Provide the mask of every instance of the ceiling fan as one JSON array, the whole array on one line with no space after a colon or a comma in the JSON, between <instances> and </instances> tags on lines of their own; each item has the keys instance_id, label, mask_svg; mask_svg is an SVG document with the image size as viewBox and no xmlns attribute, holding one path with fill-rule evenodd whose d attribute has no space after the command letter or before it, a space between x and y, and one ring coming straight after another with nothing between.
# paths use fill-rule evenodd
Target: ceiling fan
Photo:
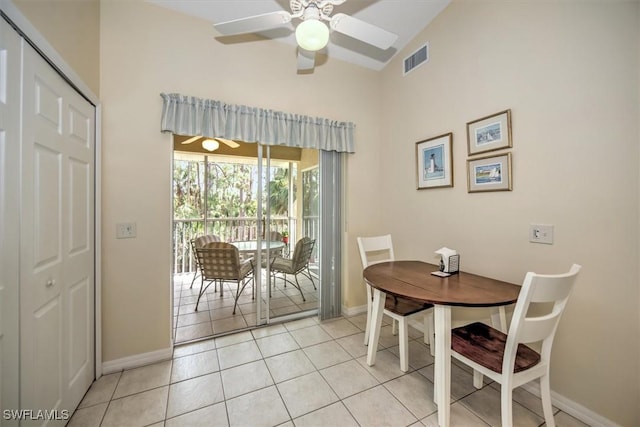
<instances>
[{"instance_id":1,"label":"ceiling fan","mask_svg":"<svg viewBox=\"0 0 640 427\"><path fill-rule=\"evenodd\" d=\"M231 148L237 148L241 145L232 140L221 138L207 138L202 141L202 147L209 151L216 151L219 147L219 143L221 142ZM194 136L185 140L180 143L182 144L189 144L206 137L200 136Z\"/></svg>"},{"instance_id":2,"label":"ceiling fan","mask_svg":"<svg viewBox=\"0 0 640 427\"><path fill-rule=\"evenodd\" d=\"M298 70L308 70L313 69L315 62L315 52L325 47L329 40L330 30L343 34L383 50L389 49L397 39L397 35L381 28L340 12L330 17L334 7L342 4L347 0L290 0L291 13L284 11L280 11L267 13L215 24L214 28L223 35L233 35L258 32L284 26L294 19L299 19L303 21L297 25L295 34L298 45ZM328 27L322 20L330 23Z\"/></svg>"}]
</instances>

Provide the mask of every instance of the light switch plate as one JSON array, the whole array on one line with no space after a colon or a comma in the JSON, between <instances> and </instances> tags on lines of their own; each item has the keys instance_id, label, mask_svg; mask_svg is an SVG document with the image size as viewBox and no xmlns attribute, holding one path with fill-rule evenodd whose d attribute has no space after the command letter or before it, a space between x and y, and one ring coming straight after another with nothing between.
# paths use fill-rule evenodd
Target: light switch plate
<instances>
[{"instance_id":1,"label":"light switch plate","mask_svg":"<svg viewBox=\"0 0 640 427\"><path fill-rule=\"evenodd\" d=\"M131 222L129 223L120 223L116 224L116 239L136 238L136 222Z\"/></svg>"},{"instance_id":2,"label":"light switch plate","mask_svg":"<svg viewBox=\"0 0 640 427\"><path fill-rule=\"evenodd\" d=\"M529 241L533 243L553 244L554 225L545 224L531 224L529 232Z\"/></svg>"}]
</instances>

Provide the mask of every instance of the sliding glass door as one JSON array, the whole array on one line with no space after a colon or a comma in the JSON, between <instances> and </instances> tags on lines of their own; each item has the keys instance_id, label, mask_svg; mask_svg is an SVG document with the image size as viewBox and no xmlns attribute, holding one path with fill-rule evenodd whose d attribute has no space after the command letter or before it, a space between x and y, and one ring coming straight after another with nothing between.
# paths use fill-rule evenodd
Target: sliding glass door
<instances>
[{"instance_id":1,"label":"sliding glass door","mask_svg":"<svg viewBox=\"0 0 640 427\"><path fill-rule=\"evenodd\" d=\"M317 226L305 216L305 212L317 212L317 180L304 180L305 172L300 173L303 165L311 169L306 163L315 161L317 169L317 156L307 152L298 162L283 162L271 157L272 148L268 146L259 146L258 151L259 165L258 172L260 177L258 189L260 203L257 214L263 218L258 246L265 249L255 254L256 262L261 268L254 269L256 288L260 290L261 297L257 304L257 324L263 324L317 314L319 283L317 250L318 240ZM316 207L312 207L315 201Z\"/></svg>"},{"instance_id":2,"label":"sliding glass door","mask_svg":"<svg viewBox=\"0 0 640 427\"><path fill-rule=\"evenodd\" d=\"M318 152L314 150L290 149L240 143L241 147L228 153L175 151L174 156L174 237L173 242L175 341L179 343L267 324L271 322L315 314L319 304L318 290L320 286L319 179ZM235 282L212 283L202 294L196 310L196 305L201 289L207 286L201 279L191 241L202 236L212 236L217 240L235 245L243 261L251 259L255 280L240 293L235 315L233 311L237 289ZM296 246L301 240L313 240L313 249L293 270L281 267L292 262Z\"/></svg>"}]
</instances>

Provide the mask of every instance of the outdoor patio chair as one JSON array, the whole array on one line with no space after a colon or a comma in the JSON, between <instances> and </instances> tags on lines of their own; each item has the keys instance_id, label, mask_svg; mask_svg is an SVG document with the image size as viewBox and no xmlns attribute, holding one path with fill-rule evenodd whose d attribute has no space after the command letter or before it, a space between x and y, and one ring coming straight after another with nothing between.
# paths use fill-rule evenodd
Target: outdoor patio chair
<instances>
[{"instance_id":1,"label":"outdoor patio chair","mask_svg":"<svg viewBox=\"0 0 640 427\"><path fill-rule=\"evenodd\" d=\"M206 244L214 242L220 242L221 240L218 236L214 235L205 235L190 240L190 244L192 251L196 264L196 271L192 280L190 288L191 289L196 279L200 274L200 268L198 262L198 258L196 252L196 248L203 248ZM214 289L215 291L215 284Z\"/></svg>"},{"instance_id":2,"label":"outdoor patio chair","mask_svg":"<svg viewBox=\"0 0 640 427\"><path fill-rule=\"evenodd\" d=\"M539 377L541 399L546 426L554 427L554 416L551 402L549 373L553 340L561 316L581 267L575 263L567 273L555 275L542 275L528 272L524 280L514 311L510 327L507 334L479 322L453 329L451 338L452 356L470 367L474 370L474 386L479 389L483 386L483 374L501 385L501 420L503 426L513 426L512 390ZM551 306L547 311L539 309L532 313L527 313L532 302L538 308L543 304L547 307ZM524 344L542 342L540 353Z\"/></svg>"},{"instance_id":3,"label":"outdoor patio chair","mask_svg":"<svg viewBox=\"0 0 640 427\"><path fill-rule=\"evenodd\" d=\"M277 255L271 262L271 273L275 284L276 273L281 273L286 287L286 283L290 283L300 291L303 301L306 301L302 290L298 280L298 273L310 279L315 290L316 288L309 268L309 264L315 243L315 240L305 236L296 243L292 258L285 258ZM295 283L287 278L287 274L294 275Z\"/></svg>"},{"instance_id":4,"label":"outdoor patio chair","mask_svg":"<svg viewBox=\"0 0 640 427\"><path fill-rule=\"evenodd\" d=\"M246 287L253 279L252 257L244 261L240 261L238 249L232 244L224 242L214 242L208 244L202 248L196 248L196 251L201 272L201 286L195 309L197 312L200 299L211 283L220 282L220 293L222 296L223 290L223 281L229 281L236 282L237 286L233 314L235 313L239 297ZM255 288L252 291L252 298L255 298ZM209 282L206 286L205 287L205 282Z\"/></svg>"},{"instance_id":5,"label":"outdoor patio chair","mask_svg":"<svg viewBox=\"0 0 640 427\"><path fill-rule=\"evenodd\" d=\"M275 231L270 231L264 239L272 242L282 242L283 238L282 233ZM285 256L284 252L283 252L286 247L281 248L273 248L269 251L269 255L270 260L277 256ZM262 267L266 269L266 258L264 258ZM263 256L265 253L263 251Z\"/></svg>"},{"instance_id":6,"label":"outdoor patio chair","mask_svg":"<svg viewBox=\"0 0 640 427\"><path fill-rule=\"evenodd\" d=\"M268 235L270 241L282 241L283 236L280 232L276 231L270 231Z\"/></svg>"},{"instance_id":7,"label":"outdoor patio chair","mask_svg":"<svg viewBox=\"0 0 640 427\"><path fill-rule=\"evenodd\" d=\"M276 255L280 255L281 257L286 258L289 256L289 236L287 233L287 238L284 237L281 232L277 231L271 231L269 238L272 242L280 242L284 243L284 248L277 251Z\"/></svg>"}]
</instances>

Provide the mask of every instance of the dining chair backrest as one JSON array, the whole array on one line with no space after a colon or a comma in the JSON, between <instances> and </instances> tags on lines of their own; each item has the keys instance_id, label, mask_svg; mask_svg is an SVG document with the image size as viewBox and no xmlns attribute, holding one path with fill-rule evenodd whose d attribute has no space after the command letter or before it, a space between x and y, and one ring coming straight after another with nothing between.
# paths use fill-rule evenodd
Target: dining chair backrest
<instances>
[{"instance_id":1,"label":"dining chair backrest","mask_svg":"<svg viewBox=\"0 0 640 427\"><path fill-rule=\"evenodd\" d=\"M238 280L242 278L241 269L241 265L238 248L229 243L223 242L212 242L201 248L196 248L198 260L202 275L205 280L221 279L222 280Z\"/></svg>"},{"instance_id":2,"label":"dining chair backrest","mask_svg":"<svg viewBox=\"0 0 640 427\"><path fill-rule=\"evenodd\" d=\"M424 342L429 344L433 349L432 336L432 329L433 318L429 311L433 306L401 299L388 294L382 297L386 300L383 307L383 314L393 318L392 333L396 335L396 328L399 327L399 342L400 364L401 370L405 372L408 370L408 350L409 340L407 330L409 317L414 316L424 318ZM371 265L395 260L392 238L390 234L368 237L357 237L357 242L363 269ZM365 279L364 283L367 297L367 314L364 338L364 344L369 345L372 322L373 308L372 304L374 292L370 284ZM378 326L377 334L379 334L380 326Z\"/></svg>"},{"instance_id":3,"label":"dining chair backrest","mask_svg":"<svg viewBox=\"0 0 640 427\"><path fill-rule=\"evenodd\" d=\"M391 234L384 235L371 237L357 237L357 241L363 269L373 264L395 260Z\"/></svg>"},{"instance_id":4,"label":"dining chair backrest","mask_svg":"<svg viewBox=\"0 0 640 427\"><path fill-rule=\"evenodd\" d=\"M308 237L303 237L296 243L293 255L292 260L293 269L297 271L303 268L308 264L313 251L315 240Z\"/></svg>"},{"instance_id":5,"label":"dining chair backrest","mask_svg":"<svg viewBox=\"0 0 640 427\"><path fill-rule=\"evenodd\" d=\"M513 372L518 345L543 341L540 357L543 362L549 362L554 335L581 266L574 263L568 273L553 275L536 274L532 272L526 274L514 311L506 342L502 367L502 372ZM552 303L552 307L544 313L529 313L530 303Z\"/></svg>"}]
</instances>

